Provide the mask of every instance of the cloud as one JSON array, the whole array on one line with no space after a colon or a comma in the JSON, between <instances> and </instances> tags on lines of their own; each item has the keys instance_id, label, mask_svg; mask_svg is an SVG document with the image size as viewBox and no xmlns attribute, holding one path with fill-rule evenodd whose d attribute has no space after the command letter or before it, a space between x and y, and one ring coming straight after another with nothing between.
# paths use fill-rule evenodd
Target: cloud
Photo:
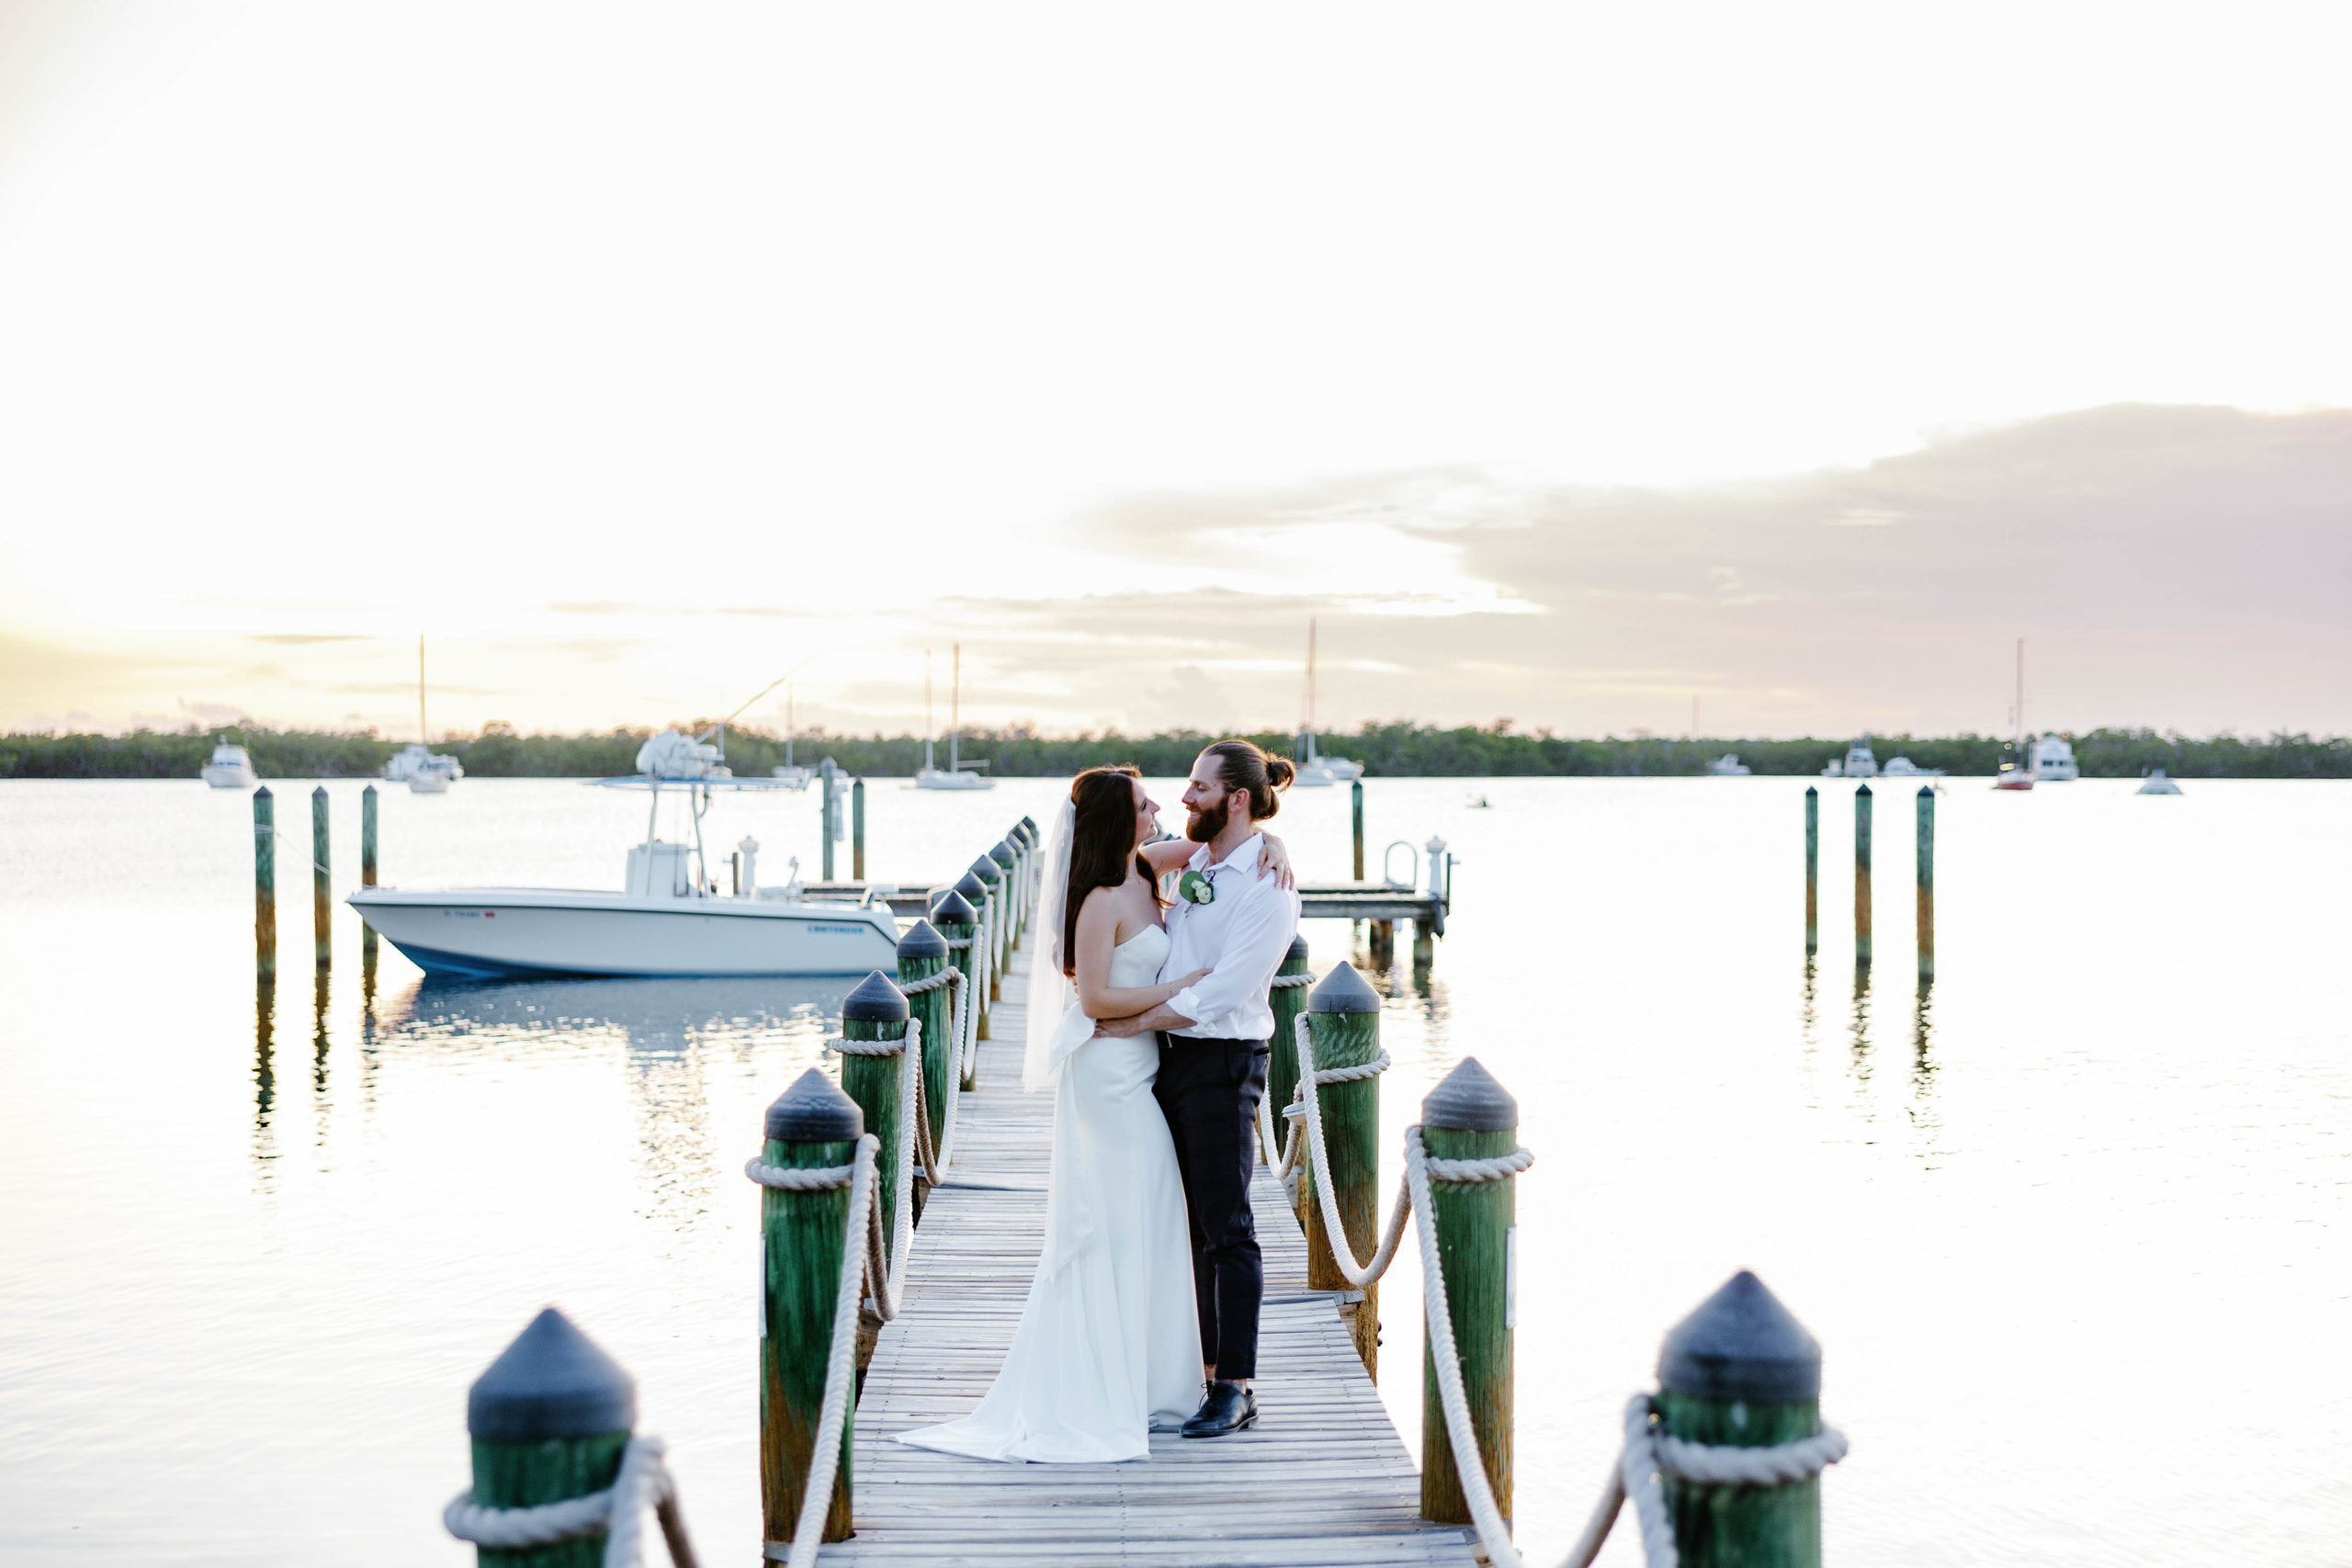
<instances>
[{"instance_id":1,"label":"cloud","mask_svg":"<svg viewBox=\"0 0 2352 1568\"><path fill-rule=\"evenodd\" d=\"M267 644L285 646L307 646L331 643L376 640L370 637L355 635L308 634L258 634L248 636L247 640Z\"/></svg>"}]
</instances>

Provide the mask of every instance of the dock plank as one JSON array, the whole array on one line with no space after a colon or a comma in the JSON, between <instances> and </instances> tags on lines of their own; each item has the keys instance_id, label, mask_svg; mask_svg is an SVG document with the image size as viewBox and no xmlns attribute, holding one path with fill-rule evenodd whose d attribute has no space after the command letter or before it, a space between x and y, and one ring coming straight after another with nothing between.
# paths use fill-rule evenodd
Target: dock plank
<instances>
[{"instance_id":1,"label":"dock plank","mask_svg":"<svg viewBox=\"0 0 2352 1568\"><path fill-rule=\"evenodd\" d=\"M1257 1389L1264 1415L1253 1429L1207 1443L1155 1432L1147 1461L1094 1465L996 1464L906 1447L894 1435L967 1413L992 1382L1018 1322L1043 1241L1053 1100L1018 1087L1029 954L1017 954L980 1055L977 1090L962 1099L955 1168L931 1196L914 1243L900 1315L882 1329L858 1407L854 1456L856 1535L820 1552L827 1565L1051 1563L1056 1568L1194 1568L1201 1564L1297 1568L1385 1563L1466 1566L1477 1562L1468 1532L1418 1518L1419 1475L1353 1349L1331 1295L1306 1290L1305 1240L1278 1186L1261 1169L1252 1192L1267 1274Z\"/></svg>"}]
</instances>

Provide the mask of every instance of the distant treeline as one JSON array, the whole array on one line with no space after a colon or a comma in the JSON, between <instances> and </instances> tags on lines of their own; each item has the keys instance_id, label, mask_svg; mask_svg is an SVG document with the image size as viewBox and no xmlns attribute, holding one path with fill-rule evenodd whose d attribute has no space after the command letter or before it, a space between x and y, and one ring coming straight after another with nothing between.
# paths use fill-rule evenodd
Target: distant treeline
<instances>
[{"instance_id":1,"label":"distant treeline","mask_svg":"<svg viewBox=\"0 0 2352 1568\"><path fill-rule=\"evenodd\" d=\"M1355 758L1376 776L1662 776L1699 774L1714 757L1733 751L1758 774L1812 775L1846 750L1848 739L1781 740L1566 738L1498 726L1446 728L1394 722L1318 739L1321 751ZM137 731L123 736L13 734L0 739L0 778L193 778L207 761L216 733L245 745L264 778L374 777L400 744L373 735L235 728L225 730ZM2073 738L2085 776L2133 777L2158 766L2177 777L2352 778L2352 739L2281 734L2260 739L2224 735L2199 739L2147 730L2100 729ZM1061 776L1101 763L1132 763L1154 777L1182 776L1211 735L1188 730L1131 738L1111 733L1055 739L1019 726L1004 731L968 731L959 746L964 760L987 759L997 777ZM629 773L648 730L629 729L571 736L524 735L494 724L476 737L435 742L476 777L591 777ZM817 735L797 738L795 761L811 764L829 755L848 773L910 776L924 760L922 739ZM1946 738L1880 736L1871 741L1881 762L1902 754L1919 766L1959 774L1991 775L2009 753L2007 740L1971 734ZM727 736L728 761L738 775L764 775L786 757L785 740L759 730L734 728ZM1294 736L1259 733L1257 742L1286 754L1294 749Z\"/></svg>"}]
</instances>

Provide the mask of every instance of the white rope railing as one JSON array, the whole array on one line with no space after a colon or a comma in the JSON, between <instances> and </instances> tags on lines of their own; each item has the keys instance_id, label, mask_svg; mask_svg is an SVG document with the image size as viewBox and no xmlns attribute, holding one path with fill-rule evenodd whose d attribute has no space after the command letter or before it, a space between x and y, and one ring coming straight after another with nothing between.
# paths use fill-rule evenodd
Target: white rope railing
<instances>
[{"instance_id":1,"label":"white rope railing","mask_svg":"<svg viewBox=\"0 0 2352 1568\"><path fill-rule=\"evenodd\" d=\"M1269 989L1281 989L1313 986L1317 978L1309 973L1293 976L1277 976L1269 982Z\"/></svg>"},{"instance_id":2,"label":"white rope railing","mask_svg":"<svg viewBox=\"0 0 2352 1568\"><path fill-rule=\"evenodd\" d=\"M605 1568L640 1568L643 1559L643 1513L650 1507L657 1512L676 1568L693 1568L694 1559L678 1509L676 1484L663 1463L664 1444L659 1437L641 1435L628 1440L613 1486L586 1495L536 1506L500 1509L472 1503L470 1491L460 1493L445 1506L442 1522L453 1537L483 1548L516 1550L553 1544L604 1529L608 1533L602 1560Z\"/></svg>"}]
</instances>

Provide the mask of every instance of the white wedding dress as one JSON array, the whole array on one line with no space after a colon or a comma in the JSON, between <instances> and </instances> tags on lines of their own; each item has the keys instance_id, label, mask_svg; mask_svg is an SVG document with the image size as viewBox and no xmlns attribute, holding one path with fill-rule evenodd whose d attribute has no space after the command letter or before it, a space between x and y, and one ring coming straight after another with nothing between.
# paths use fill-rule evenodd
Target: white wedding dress
<instances>
[{"instance_id":1,"label":"white wedding dress","mask_svg":"<svg viewBox=\"0 0 2352 1568\"><path fill-rule=\"evenodd\" d=\"M1202 1380L1187 1216L1170 1133L1152 1092L1159 1058L1156 1036L1090 1039L1094 1023L1072 1005L1062 1019L1054 1047L1058 1066L1045 1245L1031 1290L1002 1368L977 1409L959 1420L899 1435L899 1440L926 1449L994 1461L1100 1462L1145 1458L1153 1426L1174 1427L1193 1414L1201 1398ZM1152 986L1170 947L1165 931L1152 926L1114 948L1107 983L1123 988Z\"/></svg>"}]
</instances>

